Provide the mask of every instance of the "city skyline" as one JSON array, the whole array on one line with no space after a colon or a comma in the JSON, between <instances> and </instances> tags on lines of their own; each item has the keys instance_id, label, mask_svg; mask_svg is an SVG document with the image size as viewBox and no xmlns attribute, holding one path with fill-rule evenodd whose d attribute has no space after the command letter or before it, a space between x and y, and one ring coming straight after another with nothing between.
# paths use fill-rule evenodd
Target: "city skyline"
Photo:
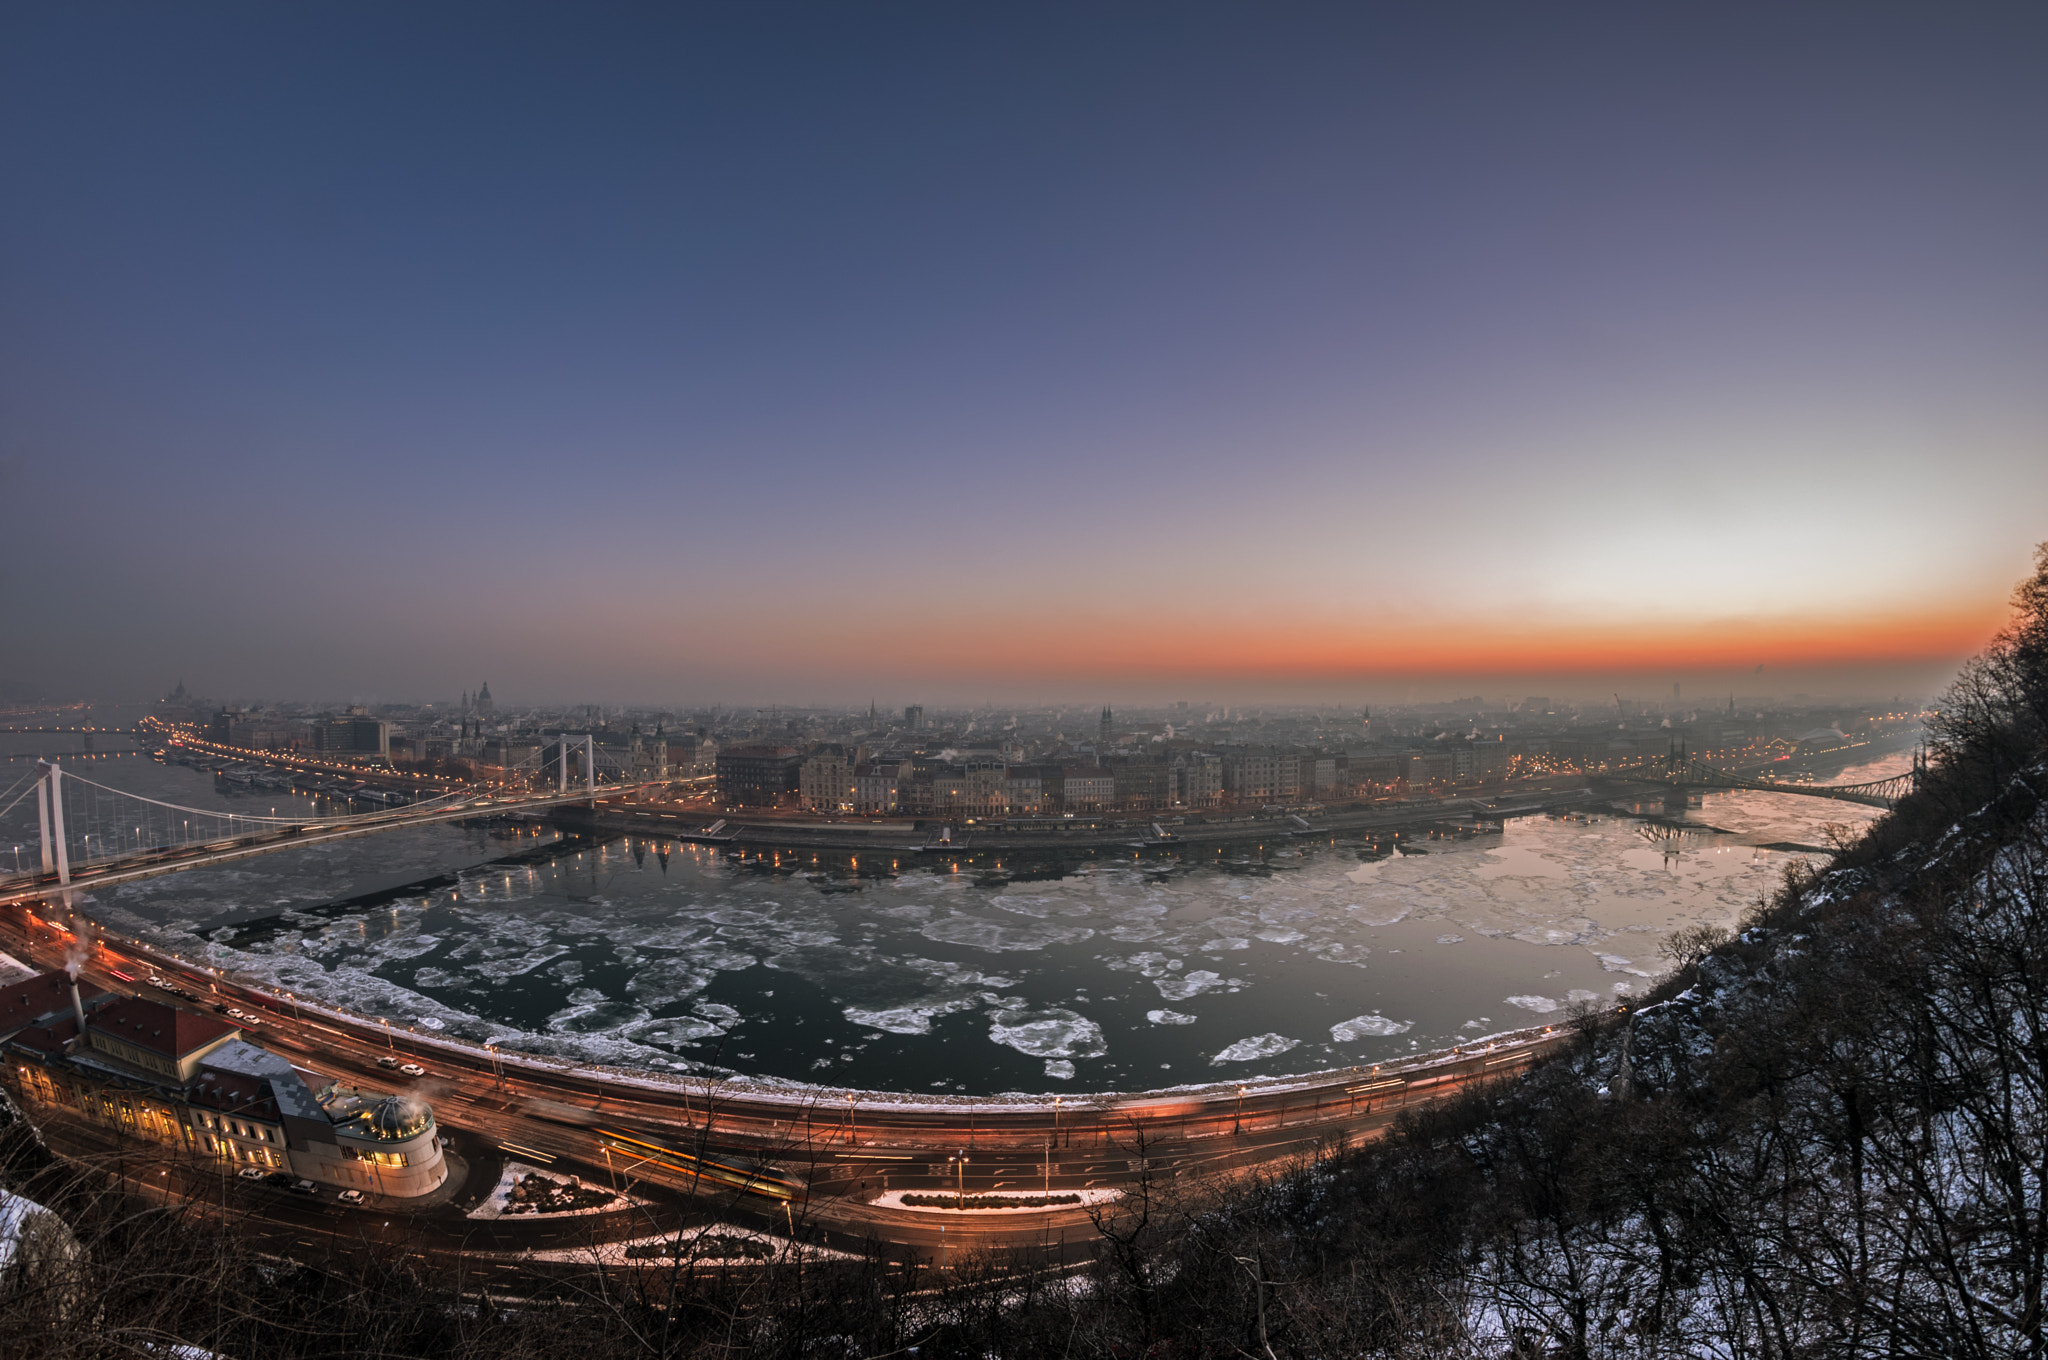
<instances>
[{"instance_id":1,"label":"city skyline","mask_svg":"<svg viewBox=\"0 0 2048 1360\"><path fill-rule=\"evenodd\" d=\"M589 12L571 25L549 9L16 10L0 50L0 157L14 190L0 221L0 493L18 513L0 574L19 639L0 677L54 697L151 698L179 678L210 695L450 696L483 676L524 701L617 703L1398 702L1473 693L1930 693L1995 630L2045 524L2048 180L2031 145L2048 100L2034 73L2048 25L2033 11L1930 15L1741 7L1688 16L1586 6L1566 14L1183 10Z\"/></svg>"}]
</instances>

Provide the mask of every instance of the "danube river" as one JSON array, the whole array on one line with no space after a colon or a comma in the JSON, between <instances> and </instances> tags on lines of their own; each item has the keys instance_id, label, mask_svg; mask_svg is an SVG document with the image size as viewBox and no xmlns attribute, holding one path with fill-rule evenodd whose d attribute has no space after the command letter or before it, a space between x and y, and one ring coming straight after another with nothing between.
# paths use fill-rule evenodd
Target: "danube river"
<instances>
[{"instance_id":1,"label":"danube river","mask_svg":"<svg viewBox=\"0 0 2048 1360\"><path fill-rule=\"evenodd\" d=\"M444 826L404 831L119 886L84 897L84 910L109 926L251 979L411 1026L591 1061L680 1071L704 1068L819 1085L971 1094L1152 1088L1368 1064L1558 1017L1572 1000L1612 1001L1660 972L1659 943L1695 921L1729 926L1835 825L1860 827L1876 810L1790 794L1710 793L1678 829L1612 813L1525 816L1468 839L1344 840L1136 858L1127 852L1007 865L774 854L623 838L596 844ZM121 740L101 738L94 758L65 760L76 775L174 803L251 812L310 806L290 793L230 792L205 773L156 763ZM56 737L0 736L0 789L31 771L28 751L77 748ZM25 803L0 826L0 854L34 855L34 817ZM1904 757L1852 768L1829 783L1895 773Z\"/></svg>"}]
</instances>

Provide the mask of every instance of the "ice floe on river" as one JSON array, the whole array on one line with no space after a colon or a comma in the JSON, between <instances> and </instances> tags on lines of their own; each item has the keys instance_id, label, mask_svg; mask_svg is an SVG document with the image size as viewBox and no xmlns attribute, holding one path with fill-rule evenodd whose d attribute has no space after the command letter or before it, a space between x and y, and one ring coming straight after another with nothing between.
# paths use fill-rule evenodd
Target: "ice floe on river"
<instances>
[{"instance_id":1,"label":"ice floe on river","mask_svg":"<svg viewBox=\"0 0 2048 1360\"><path fill-rule=\"evenodd\" d=\"M1380 1015L1364 1015L1330 1026L1332 1041L1338 1043L1349 1043L1365 1037L1387 1037L1405 1033L1413 1027L1412 1022L1399 1022Z\"/></svg>"},{"instance_id":2,"label":"ice floe on river","mask_svg":"<svg viewBox=\"0 0 2048 1360\"><path fill-rule=\"evenodd\" d=\"M1275 1033L1268 1033L1237 1041L1211 1057L1211 1064L1242 1062L1272 1057L1289 1051L1299 1046L1300 1041Z\"/></svg>"}]
</instances>

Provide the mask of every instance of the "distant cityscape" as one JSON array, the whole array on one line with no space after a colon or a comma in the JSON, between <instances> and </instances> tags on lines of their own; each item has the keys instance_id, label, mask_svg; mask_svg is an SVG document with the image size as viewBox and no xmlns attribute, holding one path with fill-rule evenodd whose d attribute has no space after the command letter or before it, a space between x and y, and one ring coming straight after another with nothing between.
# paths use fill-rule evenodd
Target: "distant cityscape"
<instances>
[{"instance_id":1,"label":"distant cityscape","mask_svg":"<svg viewBox=\"0 0 2048 1360\"><path fill-rule=\"evenodd\" d=\"M452 703L356 705L339 712L288 703L236 705L201 699L180 684L153 713L228 750L284 753L432 777L491 780L578 760L587 741L603 766L636 783L680 783L727 809L827 816L980 819L1063 818L1121 812L1190 812L1436 794L1524 777L1639 771L1687 759L1751 763L1848 749L1909 731L1922 717L1915 703L1841 704L1799 695L1788 701L1730 695L1710 704L1689 704L1677 690L1662 703L1565 704L1537 695L1492 704L1478 697L1389 708L1202 706L1179 702L1156 708L881 709L513 707L499 704L486 683Z\"/></svg>"}]
</instances>

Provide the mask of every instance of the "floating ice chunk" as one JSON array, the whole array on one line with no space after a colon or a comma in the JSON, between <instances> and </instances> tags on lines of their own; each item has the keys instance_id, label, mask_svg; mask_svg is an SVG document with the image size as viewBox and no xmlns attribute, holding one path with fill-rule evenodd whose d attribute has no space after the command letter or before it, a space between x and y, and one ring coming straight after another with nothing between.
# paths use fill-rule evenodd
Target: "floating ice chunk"
<instances>
[{"instance_id":1,"label":"floating ice chunk","mask_svg":"<svg viewBox=\"0 0 2048 1360\"><path fill-rule=\"evenodd\" d=\"M593 989L579 988L569 994L569 1005L549 1018L546 1023L547 1029L559 1033L589 1034L618 1029L623 1025L645 1020L648 1012L631 1004L612 999Z\"/></svg>"},{"instance_id":2,"label":"floating ice chunk","mask_svg":"<svg viewBox=\"0 0 2048 1360\"><path fill-rule=\"evenodd\" d=\"M1453 944L1463 942L1464 937L1460 935L1452 933L1438 935L1436 942L1440 944Z\"/></svg>"},{"instance_id":3,"label":"floating ice chunk","mask_svg":"<svg viewBox=\"0 0 2048 1360\"><path fill-rule=\"evenodd\" d=\"M685 1016L660 1017L622 1032L622 1037L638 1042L647 1042L675 1046L726 1033L729 1026L715 1020L693 1015Z\"/></svg>"},{"instance_id":4,"label":"floating ice chunk","mask_svg":"<svg viewBox=\"0 0 2048 1360\"><path fill-rule=\"evenodd\" d=\"M386 958L401 959L416 957L430 952L441 944L441 938L431 934L399 935L388 936L377 942L374 953Z\"/></svg>"},{"instance_id":5,"label":"floating ice chunk","mask_svg":"<svg viewBox=\"0 0 2048 1360\"><path fill-rule=\"evenodd\" d=\"M842 1014L853 1024L897 1034L922 1035L930 1033L932 1018L976 1005L973 999L961 998L941 1001L925 1001L899 1007L874 1009L850 1006L843 1009Z\"/></svg>"},{"instance_id":6,"label":"floating ice chunk","mask_svg":"<svg viewBox=\"0 0 2048 1360\"><path fill-rule=\"evenodd\" d=\"M1377 1014L1356 1017L1331 1026L1330 1031L1333 1042L1343 1043L1352 1042L1365 1037L1387 1037L1404 1033L1413 1027L1413 1022L1398 1022Z\"/></svg>"},{"instance_id":7,"label":"floating ice chunk","mask_svg":"<svg viewBox=\"0 0 2048 1360\"><path fill-rule=\"evenodd\" d=\"M1405 919L1411 914L1412 908L1406 905L1391 908L1384 904L1365 905L1354 904L1346 908L1347 912L1354 914L1359 923L1371 927L1391 926Z\"/></svg>"},{"instance_id":8,"label":"floating ice chunk","mask_svg":"<svg viewBox=\"0 0 2048 1360\"><path fill-rule=\"evenodd\" d=\"M1046 1077L1064 1080L1074 1078L1076 1070L1074 1064L1070 1061L1059 1059L1046 1060L1044 1069Z\"/></svg>"},{"instance_id":9,"label":"floating ice chunk","mask_svg":"<svg viewBox=\"0 0 2048 1360\"><path fill-rule=\"evenodd\" d=\"M1156 978L1164 975L1168 969L1167 959L1164 954L1152 951L1147 951L1133 955L1127 960L1109 960L1108 967L1119 970L1133 968L1148 978Z\"/></svg>"},{"instance_id":10,"label":"floating ice chunk","mask_svg":"<svg viewBox=\"0 0 2048 1360\"><path fill-rule=\"evenodd\" d=\"M1183 1025L1195 1023L1197 1017L1166 1009L1158 1009L1146 1012L1148 1021L1156 1025Z\"/></svg>"},{"instance_id":11,"label":"floating ice chunk","mask_svg":"<svg viewBox=\"0 0 2048 1360\"><path fill-rule=\"evenodd\" d=\"M1055 925L1049 922L1028 922L1024 924L1003 924L968 916L955 916L928 923L920 932L928 938L943 942L999 952L1025 950L1040 950L1052 945L1076 943L1093 937L1094 931L1084 927Z\"/></svg>"},{"instance_id":12,"label":"floating ice chunk","mask_svg":"<svg viewBox=\"0 0 2048 1360\"><path fill-rule=\"evenodd\" d=\"M1203 952L1212 954L1247 949L1250 941L1243 937L1221 937L1212 940L1201 947Z\"/></svg>"},{"instance_id":13,"label":"floating ice chunk","mask_svg":"<svg viewBox=\"0 0 2048 1360\"><path fill-rule=\"evenodd\" d=\"M1569 875L1568 867L1553 860L1533 849L1525 847L1498 847L1485 851L1490 862L1481 864L1472 871L1483 880L1504 877L1526 877L1563 878Z\"/></svg>"},{"instance_id":14,"label":"floating ice chunk","mask_svg":"<svg viewBox=\"0 0 2048 1360\"><path fill-rule=\"evenodd\" d=\"M1558 1000L1539 995L1517 995L1504 998L1507 1003L1532 1011L1540 1013L1554 1012L1562 1007Z\"/></svg>"},{"instance_id":15,"label":"floating ice chunk","mask_svg":"<svg viewBox=\"0 0 2048 1360\"><path fill-rule=\"evenodd\" d=\"M1077 1012L1057 1007L1039 1009L1015 1007L995 1012L991 1017L990 1038L1032 1056L1054 1059L1099 1057L1108 1051L1100 1026Z\"/></svg>"},{"instance_id":16,"label":"floating ice chunk","mask_svg":"<svg viewBox=\"0 0 2048 1360\"><path fill-rule=\"evenodd\" d=\"M1211 1060L1212 1065L1255 1060L1278 1055L1298 1046L1300 1041L1275 1033L1267 1033L1238 1041L1219 1052Z\"/></svg>"},{"instance_id":17,"label":"floating ice chunk","mask_svg":"<svg viewBox=\"0 0 2048 1360\"><path fill-rule=\"evenodd\" d=\"M1628 973L1640 977L1649 977L1653 975L1634 966L1632 959L1612 954L1596 953L1595 957L1599 960L1604 971Z\"/></svg>"},{"instance_id":18,"label":"floating ice chunk","mask_svg":"<svg viewBox=\"0 0 2048 1360\"><path fill-rule=\"evenodd\" d=\"M1590 1002L1600 999L1598 993L1580 988L1575 988L1568 991L1566 998L1567 1002Z\"/></svg>"},{"instance_id":19,"label":"floating ice chunk","mask_svg":"<svg viewBox=\"0 0 2048 1360\"><path fill-rule=\"evenodd\" d=\"M1229 985L1218 973L1207 970L1192 970L1177 978L1158 978L1153 981L1163 999L1170 1001L1184 1001L1214 988Z\"/></svg>"},{"instance_id":20,"label":"floating ice chunk","mask_svg":"<svg viewBox=\"0 0 2048 1360\"><path fill-rule=\"evenodd\" d=\"M997 908L1015 914L1038 918L1053 916L1086 916L1092 914L1092 909L1085 904L1058 897L1024 897L1014 893L1005 893L995 898L991 904Z\"/></svg>"},{"instance_id":21,"label":"floating ice chunk","mask_svg":"<svg viewBox=\"0 0 2048 1360\"><path fill-rule=\"evenodd\" d=\"M1255 933L1255 938L1277 944L1289 944L1298 942L1306 938L1304 934L1293 929L1279 928L1259 931Z\"/></svg>"}]
</instances>

